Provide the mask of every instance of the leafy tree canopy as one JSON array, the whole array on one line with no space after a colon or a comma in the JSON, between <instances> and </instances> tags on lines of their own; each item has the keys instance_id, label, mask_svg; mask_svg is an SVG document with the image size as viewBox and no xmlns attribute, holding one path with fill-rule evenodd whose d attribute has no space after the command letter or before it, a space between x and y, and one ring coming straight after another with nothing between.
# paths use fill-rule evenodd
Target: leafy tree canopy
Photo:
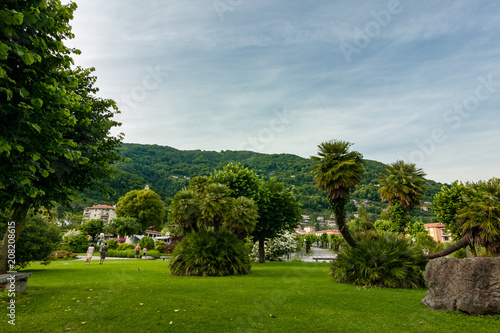
<instances>
[{"instance_id":1,"label":"leafy tree canopy","mask_svg":"<svg viewBox=\"0 0 500 333\"><path fill-rule=\"evenodd\" d=\"M117 217L132 217L136 219L142 227L142 231L144 231L150 227L161 229L163 222L163 218L165 214L165 205L158 194L151 190L132 190L118 200L116 211Z\"/></svg>"}]
</instances>

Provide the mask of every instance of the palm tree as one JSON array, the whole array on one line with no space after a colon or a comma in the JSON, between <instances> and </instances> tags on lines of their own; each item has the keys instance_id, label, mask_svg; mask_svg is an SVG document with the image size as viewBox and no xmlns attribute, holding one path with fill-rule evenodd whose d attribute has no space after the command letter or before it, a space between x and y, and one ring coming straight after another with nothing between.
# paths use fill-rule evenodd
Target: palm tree
<instances>
[{"instance_id":1,"label":"palm tree","mask_svg":"<svg viewBox=\"0 0 500 333\"><path fill-rule=\"evenodd\" d=\"M356 151L348 151L352 144L346 141L332 140L319 145L318 156L312 156L311 159L319 163L312 167L312 172L315 173L314 179L319 190L326 190L332 211L335 215L337 224L342 235L346 241L350 246L355 247L356 243L346 228L345 219L345 207L349 200L349 192L361 183L364 162L362 154Z\"/></svg>"},{"instance_id":2,"label":"palm tree","mask_svg":"<svg viewBox=\"0 0 500 333\"><path fill-rule=\"evenodd\" d=\"M500 253L500 179L494 178L486 182L480 182L470 185L467 197L465 199L466 206L459 210L457 220L459 228L461 228L463 236L468 238L470 243L482 246L484 246L489 254L496 254Z\"/></svg>"},{"instance_id":3,"label":"palm tree","mask_svg":"<svg viewBox=\"0 0 500 333\"><path fill-rule=\"evenodd\" d=\"M386 171L381 173L379 180L381 186L379 190L380 197L384 201L389 201L390 206L396 203L401 204L405 210L409 212L419 205L422 199L425 181L424 177L426 176L422 169L416 167L415 163L406 163L401 160L399 160L394 163L386 165Z\"/></svg>"},{"instance_id":4,"label":"palm tree","mask_svg":"<svg viewBox=\"0 0 500 333\"><path fill-rule=\"evenodd\" d=\"M465 246L470 245L472 251L475 256L475 245L484 246L488 254L500 254L500 179L494 177L488 181L468 184L465 188L462 197L462 202L463 206L454 215L454 222L453 229L460 232L461 238L445 250L426 256L429 259L445 256L452 253Z\"/></svg>"},{"instance_id":5,"label":"palm tree","mask_svg":"<svg viewBox=\"0 0 500 333\"><path fill-rule=\"evenodd\" d=\"M218 239L220 227L232 212L233 204L233 198L230 197L229 192L229 188L225 185L217 183L213 183L206 186L200 204L200 211L205 223L205 227L213 226L216 238Z\"/></svg>"},{"instance_id":6,"label":"palm tree","mask_svg":"<svg viewBox=\"0 0 500 333\"><path fill-rule=\"evenodd\" d=\"M231 215L223 222L224 226L228 228L232 232L238 235L242 239L249 235L254 229L257 222L258 216L258 207L254 200L243 196L233 199L233 209Z\"/></svg>"},{"instance_id":7,"label":"palm tree","mask_svg":"<svg viewBox=\"0 0 500 333\"><path fill-rule=\"evenodd\" d=\"M180 191L173 197L172 202L170 207L171 215L173 219L177 224L179 226L183 228L192 228L196 232L198 231L198 227L197 223L200 216L200 206L199 199L197 193L191 190L185 189Z\"/></svg>"}]
</instances>

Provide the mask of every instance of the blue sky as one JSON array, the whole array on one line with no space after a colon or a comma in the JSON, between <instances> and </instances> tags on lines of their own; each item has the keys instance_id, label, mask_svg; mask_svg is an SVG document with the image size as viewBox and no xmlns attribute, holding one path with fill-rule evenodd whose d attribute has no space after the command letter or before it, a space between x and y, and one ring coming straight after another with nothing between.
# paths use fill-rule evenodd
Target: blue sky
<instances>
[{"instance_id":1,"label":"blue sky","mask_svg":"<svg viewBox=\"0 0 500 333\"><path fill-rule=\"evenodd\" d=\"M249 150L267 153L290 153L305 157L316 155L318 143L334 139L349 141L365 158L391 163L399 159L415 163L425 171L430 179L443 182L485 180L499 175L500 115L500 3L493 1L358 1L234 0L180 1L80 0L72 26L76 37L67 43L83 52L74 58L77 65L95 67L101 96L116 100L122 112L117 118L123 124L119 131L125 132L125 142L165 145L184 150Z\"/></svg>"}]
</instances>

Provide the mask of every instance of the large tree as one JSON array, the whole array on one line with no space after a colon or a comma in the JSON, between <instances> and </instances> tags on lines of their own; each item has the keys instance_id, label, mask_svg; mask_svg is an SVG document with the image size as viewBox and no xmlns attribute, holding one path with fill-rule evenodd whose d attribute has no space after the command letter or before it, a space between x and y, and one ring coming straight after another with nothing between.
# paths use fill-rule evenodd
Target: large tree
<instances>
[{"instance_id":1,"label":"large tree","mask_svg":"<svg viewBox=\"0 0 500 333\"><path fill-rule=\"evenodd\" d=\"M251 226L251 236L254 242L259 242L259 262L265 263L265 241L274 238L286 231L291 231L296 228L300 218L300 207L290 189L285 189L284 185L273 178L267 181L262 180L257 177L256 173L244 167L240 164L237 165L230 163L220 170L214 172L211 177L213 181L225 184L229 189L230 195L234 198L244 197L252 199L257 204L258 210L257 223ZM238 214L227 220L234 226L238 226L243 232L237 233L241 237L248 233L250 225L248 222L254 219L253 213L245 199L236 199L240 201L239 208L234 211ZM246 224L247 228L243 228Z\"/></svg>"},{"instance_id":2,"label":"large tree","mask_svg":"<svg viewBox=\"0 0 500 333\"><path fill-rule=\"evenodd\" d=\"M132 190L119 199L116 208L116 213L118 217L132 217L136 219L142 227L142 232L143 232L150 227L160 230L162 226L165 213L165 205L160 196L152 190L146 189L142 190Z\"/></svg>"},{"instance_id":3,"label":"large tree","mask_svg":"<svg viewBox=\"0 0 500 333\"><path fill-rule=\"evenodd\" d=\"M450 187L443 187L440 193L435 196L432 206L437 215L439 220L451 231L453 236L457 241L449 247L442 251L426 256L430 259L448 255L470 244L473 254L475 251L474 245L484 246L489 254L500 254L500 179L496 178L489 179L491 180L464 184L456 182Z\"/></svg>"},{"instance_id":4,"label":"large tree","mask_svg":"<svg viewBox=\"0 0 500 333\"><path fill-rule=\"evenodd\" d=\"M346 141L332 140L333 141L324 142L319 145L318 156L311 156L312 160L318 162L311 170L315 174L314 179L319 189L326 191L330 204L331 209L335 215L337 225L342 235L346 241L351 247L355 247L356 243L346 227L345 218L346 211L346 206L349 201L349 195L350 191L360 184L363 173L363 166L364 162L362 154L356 151L348 151L352 144Z\"/></svg>"},{"instance_id":5,"label":"large tree","mask_svg":"<svg viewBox=\"0 0 500 333\"><path fill-rule=\"evenodd\" d=\"M95 77L91 75L93 69L72 68L73 61L71 54L80 52L67 48L63 42L73 36L69 23L76 8L74 2L63 6L59 0L38 1L34 0L21 1L5 0L0 8L0 120L0 208L11 209L12 214L9 220L15 222L15 241L19 239L27 213L30 208L50 207L56 202L67 204L81 191L93 187L103 188L101 181L111 176L110 163L120 158L117 151L122 139L121 135L114 137L109 134L111 128L120 125L111 118L118 112L113 101L96 97ZM0 273L7 271L8 232L5 233L0 250Z\"/></svg>"}]
</instances>

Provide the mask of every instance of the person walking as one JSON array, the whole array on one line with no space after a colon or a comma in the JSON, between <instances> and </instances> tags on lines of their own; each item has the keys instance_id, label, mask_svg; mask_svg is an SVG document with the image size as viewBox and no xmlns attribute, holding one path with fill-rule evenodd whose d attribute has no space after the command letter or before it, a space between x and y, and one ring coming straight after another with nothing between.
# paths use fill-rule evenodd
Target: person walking
<instances>
[{"instance_id":1,"label":"person walking","mask_svg":"<svg viewBox=\"0 0 500 333\"><path fill-rule=\"evenodd\" d=\"M86 257L85 263L90 264L90 262L94 253L95 248L93 243L91 243L87 250Z\"/></svg>"},{"instance_id":2,"label":"person walking","mask_svg":"<svg viewBox=\"0 0 500 333\"><path fill-rule=\"evenodd\" d=\"M143 255L146 256L147 249L145 246L143 249Z\"/></svg>"},{"instance_id":3,"label":"person walking","mask_svg":"<svg viewBox=\"0 0 500 333\"><path fill-rule=\"evenodd\" d=\"M108 249L108 248L105 241L102 246L101 246L99 251L100 253L100 263L98 264L103 264L104 260L106 257L106 253Z\"/></svg>"},{"instance_id":4,"label":"person walking","mask_svg":"<svg viewBox=\"0 0 500 333\"><path fill-rule=\"evenodd\" d=\"M135 249L135 257L136 259L140 259L140 247L138 243Z\"/></svg>"}]
</instances>

